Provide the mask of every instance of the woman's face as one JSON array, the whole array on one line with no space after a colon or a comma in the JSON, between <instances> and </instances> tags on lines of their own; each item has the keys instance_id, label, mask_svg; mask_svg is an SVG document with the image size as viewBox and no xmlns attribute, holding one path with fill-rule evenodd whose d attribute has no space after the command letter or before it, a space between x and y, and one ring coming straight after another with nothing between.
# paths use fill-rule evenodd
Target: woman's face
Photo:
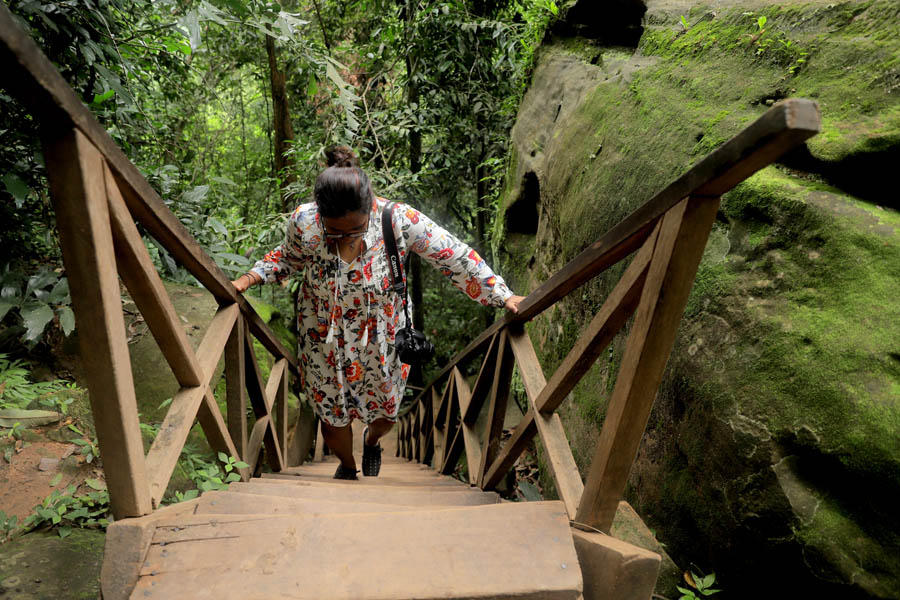
<instances>
[{"instance_id":1,"label":"woman's face","mask_svg":"<svg viewBox=\"0 0 900 600\"><path fill-rule=\"evenodd\" d=\"M351 212L339 217L323 217L321 219L326 238L330 241L339 241L349 239L356 239L362 237L365 233L368 227L369 221L369 214L367 210L366 212Z\"/></svg>"}]
</instances>

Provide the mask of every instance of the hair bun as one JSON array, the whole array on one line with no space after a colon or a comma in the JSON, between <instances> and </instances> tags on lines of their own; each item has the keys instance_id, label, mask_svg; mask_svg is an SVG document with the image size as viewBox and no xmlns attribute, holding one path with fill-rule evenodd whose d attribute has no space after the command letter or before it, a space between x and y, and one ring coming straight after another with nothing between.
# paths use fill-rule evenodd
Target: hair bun
<instances>
[{"instance_id":1,"label":"hair bun","mask_svg":"<svg viewBox=\"0 0 900 600\"><path fill-rule=\"evenodd\" d=\"M329 147L325 150L325 154L328 167L359 167L359 161L352 149L345 145L337 145Z\"/></svg>"}]
</instances>

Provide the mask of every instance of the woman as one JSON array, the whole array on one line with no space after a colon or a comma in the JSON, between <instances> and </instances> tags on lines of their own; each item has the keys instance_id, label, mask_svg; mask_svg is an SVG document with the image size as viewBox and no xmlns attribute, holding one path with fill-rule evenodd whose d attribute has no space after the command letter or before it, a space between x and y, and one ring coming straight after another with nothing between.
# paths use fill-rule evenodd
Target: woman
<instances>
[{"instance_id":1,"label":"woman","mask_svg":"<svg viewBox=\"0 0 900 600\"><path fill-rule=\"evenodd\" d=\"M352 451L351 419L362 419L367 425L363 435L363 474L377 477L381 461L380 439L395 423L410 367L400 362L394 346L395 333L405 326L403 299L392 289L382 229L382 213L388 201L374 196L371 185L350 148L337 145L326 152L329 166L316 179L314 191L315 202L301 205L291 215L284 243L266 255L251 271L232 282L240 293L255 284L281 281L295 271L303 272L299 311L299 357L301 365L301 386L321 419L324 441L340 460L335 479L356 479L357 468ZM513 294L500 276L495 275L478 254L418 211L403 204L395 204L391 212L393 228L401 261L409 248L434 266L476 302L515 311L522 297Z\"/></svg>"}]
</instances>

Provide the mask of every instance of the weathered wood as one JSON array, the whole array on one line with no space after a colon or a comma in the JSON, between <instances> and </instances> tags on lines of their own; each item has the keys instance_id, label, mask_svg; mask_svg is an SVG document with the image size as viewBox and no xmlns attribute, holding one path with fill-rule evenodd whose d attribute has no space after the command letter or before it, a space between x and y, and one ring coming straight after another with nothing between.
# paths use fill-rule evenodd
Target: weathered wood
<instances>
[{"instance_id":1,"label":"weathered wood","mask_svg":"<svg viewBox=\"0 0 900 600\"><path fill-rule=\"evenodd\" d=\"M556 486L557 492L564 503L570 519L574 519L584 487L562 424L558 415L554 414L547 416L538 413L535 402L546 385L544 376L530 338L524 328L512 327L509 330L509 339L532 411L535 415L535 421Z\"/></svg>"},{"instance_id":2,"label":"weathered wood","mask_svg":"<svg viewBox=\"0 0 900 600\"><path fill-rule=\"evenodd\" d=\"M530 408L523 417L513 433L487 471L480 487L486 490L494 489L514 465L516 461L536 434L535 412Z\"/></svg>"},{"instance_id":3,"label":"weathered wood","mask_svg":"<svg viewBox=\"0 0 900 600\"><path fill-rule=\"evenodd\" d=\"M446 417L449 406L449 396L448 392L450 388L449 382L449 378L445 383L444 390L440 395L440 402L435 417L436 428L442 429L445 425ZM437 390L438 384L437 383L429 388L437 395Z\"/></svg>"},{"instance_id":4,"label":"weathered wood","mask_svg":"<svg viewBox=\"0 0 900 600\"><path fill-rule=\"evenodd\" d=\"M229 433L235 445L239 457L245 461L247 456L248 428L246 409L247 404L244 342L245 326L243 317L239 315L226 344L225 351L225 364L227 421Z\"/></svg>"},{"instance_id":5,"label":"weathered wood","mask_svg":"<svg viewBox=\"0 0 900 600\"><path fill-rule=\"evenodd\" d=\"M445 443L445 450L438 471L444 474L451 474L459 458L462 446L458 446L456 438L458 433L459 422L459 406L455 389L455 381L453 377L448 378L444 393L445 393L447 405L447 412L444 423L443 432Z\"/></svg>"},{"instance_id":6,"label":"weathered wood","mask_svg":"<svg viewBox=\"0 0 900 600\"><path fill-rule=\"evenodd\" d=\"M167 292L119 191L116 182L108 168L104 163L104 178L107 191L110 217L119 274L149 328L180 386L198 386L204 381L202 370L194 355L193 349Z\"/></svg>"},{"instance_id":7,"label":"weathered wood","mask_svg":"<svg viewBox=\"0 0 900 600\"><path fill-rule=\"evenodd\" d=\"M485 401L489 397L494 376L494 372L501 334L492 336L491 341L470 394L469 402L462 412L462 420L471 425L475 424L484 405Z\"/></svg>"},{"instance_id":8,"label":"weathered wood","mask_svg":"<svg viewBox=\"0 0 900 600\"><path fill-rule=\"evenodd\" d=\"M501 333L498 342L496 365L491 389L490 402L482 445L482 459L478 473L479 486L483 487L485 473L498 454L500 446L500 438L502 433L506 412L510 380L512 375L514 364L514 358L508 347L508 332L504 329ZM478 400L473 398L472 403Z\"/></svg>"},{"instance_id":9,"label":"weathered wood","mask_svg":"<svg viewBox=\"0 0 900 600\"><path fill-rule=\"evenodd\" d=\"M477 485L477 476L482 460L480 441L474 426L462 420L461 425L467 462L469 484ZM470 403L471 399L471 392L467 383L458 369L454 368L453 373L459 401L461 414L465 414Z\"/></svg>"},{"instance_id":10,"label":"weathered wood","mask_svg":"<svg viewBox=\"0 0 900 600\"><path fill-rule=\"evenodd\" d=\"M464 450L464 435L462 432L462 427L456 427L451 440L448 445L448 449L445 455L443 465L439 472L445 475L452 475L456 468Z\"/></svg>"},{"instance_id":11,"label":"weathered wood","mask_svg":"<svg viewBox=\"0 0 900 600\"><path fill-rule=\"evenodd\" d=\"M260 454L264 442L264 438L269 435L270 428L270 418L267 414L256 420L250 435L248 446L248 457L245 461L249 466L250 472L256 474Z\"/></svg>"},{"instance_id":12,"label":"weathered wood","mask_svg":"<svg viewBox=\"0 0 900 600\"><path fill-rule=\"evenodd\" d=\"M645 285L608 408L606 417L575 520L608 533L635 456L670 352L719 203L719 198L686 198L665 215Z\"/></svg>"},{"instance_id":13,"label":"weathered wood","mask_svg":"<svg viewBox=\"0 0 900 600\"><path fill-rule=\"evenodd\" d=\"M307 461L315 440L317 421L313 408L306 402L300 399L296 422L293 429L293 435L289 437L289 441L285 452L285 460L288 467L300 465Z\"/></svg>"},{"instance_id":14,"label":"weathered wood","mask_svg":"<svg viewBox=\"0 0 900 600\"><path fill-rule=\"evenodd\" d=\"M267 384L266 393L269 400L269 404L272 408L280 447L285 448L287 439L288 421L288 407L287 403L288 383L288 376L287 361L283 359L278 359L272 369Z\"/></svg>"},{"instance_id":15,"label":"weathered wood","mask_svg":"<svg viewBox=\"0 0 900 600\"><path fill-rule=\"evenodd\" d=\"M145 515L153 509L146 474L141 435L117 275L102 157L85 136L76 130L63 128L47 131L43 140L44 154L48 162L56 166L47 173L56 213L64 264L70 287L82 357L99 445L103 455L104 466L113 514L117 519ZM6 7L0 7L0 32L5 41L10 18Z\"/></svg>"},{"instance_id":16,"label":"weathered wood","mask_svg":"<svg viewBox=\"0 0 900 600\"><path fill-rule=\"evenodd\" d=\"M451 369L455 366L460 367L464 365L466 361L483 349L485 345L489 344L493 336L501 329L505 326L505 321L500 319L486 329L480 334L461 351L454 356L449 362L425 387L413 400L414 405L422 400L426 391L449 374Z\"/></svg>"},{"instance_id":17,"label":"weathered wood","mask_svg":"<svg viewBox=\"0 0 900 600\"><path fill-rule=\"evenodd\" d=\"M200 386L183 387L176 393L146 457L146 468L150 483L150 490L155 506L161 501L184 444L194 424L201 403L208 390L208 381L214 370L217 360L212 357L220 356L238 315L238 308L234 305L218 309L196 353L203 358L196 361L204 377ZM208 435L215 432L207 431Z\"/></svg>"},{"instance_id":18,"label":"weathered wood","mask_svg":"<svg viewBox=\"0 0 900 600\"><path fill-rule=\"evenodd\" d=\"M433 412L433 421L432 426L434 433L434 442L433 465L435 469L439 469L442 464L443 455L445 446L444 422L440 417L440 409L442 405L442 399L433 386L430 390L432 400Z\"/></svg>"},{"instance_id":19,"label":"weathered wood","mask_svg":"<svg viewBox=\"0 0 900 600\"><path fill-rule=\"evenodd\" d=\"M272 419L272 408L268 398L253 346L251 337L245 330L245 359L246 385L251 405L258 423L263 417L269 417L267 429L264 435L264 440L267 461L274 471L281 471L284 467L283 457Z\"/></svg>"},{"instance_id":20,"label":"weathered wood","mask_svg":"<svg viewBox=\"0 0 900 600\"><path fill-rule=\"evenodd\" d=\"M548 415L553 413L586 373L624 325L637 306L657 237L659 226L657 225L642 247L635 255L630 264L598 312L576 342L552 376L548 384L544 386L535 402L536 407L541 414Z\"/></svg>"},{"instance_id":21,"label":"weathered wood","mask_svg":"<svg viewBox=\"0 0 900 600\"><path fill-rule=\"evenodd\" d=\"M321 421L317 418L316 431L316 441L313 461L318 462L324 460L325 445L324 437L322 433Z\"/></svg>"},{"instance_id":22,"label":"weathered wood","mask_svg":"<svg viewBox=\"0 0 900 600\"><path fill-rule=\"evenodd\" d=\"M667 211L684 198L694 194L698 196L719 196L747 177L776 160L780 155L819 132L821 119L817 102L803 99L787 99L774 106L737 135L710 154L616 225L600 239L576 257L524 299L519 305L517 314L505 317L507 322L530 320L564 296L635 250L654 225Z\"/></svg>"}]
</instances>

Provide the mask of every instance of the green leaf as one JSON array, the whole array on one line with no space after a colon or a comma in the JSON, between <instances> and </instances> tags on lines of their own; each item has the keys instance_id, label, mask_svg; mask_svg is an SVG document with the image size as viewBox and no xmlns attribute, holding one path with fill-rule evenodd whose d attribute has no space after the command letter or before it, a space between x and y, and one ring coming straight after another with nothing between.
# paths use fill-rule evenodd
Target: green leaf
<instances>
[{"instance_id":1,"label":"green leaf","mask_svg":"<svg viewBox=\"0 0 900 600\"><path fill-rule=\"evenodd\" d=\"M59 316L60 324L63 330L64 335L68 337L75 329L75 314L69 306L61 306L57 311Z\"/></svg>"},{"instance_id":2,"label":"green leaf","mask_svg":"<svg viewBox=\"0 0 900 600\"><path fill-rule=\"evenodd\" d=\"M33 341L39 338L46 326L53 318L54 312L47 304L31 304L29 308L24 307L20 310L20 314L27 329L25 336L26 341Z\"/></svg>"},{"instance_id":3,"label":"green leaf","mask_svg":"<svg viewBox=\"0 0 900 600\"><path fill-rule=\"evenodd\" d=\"M235 467L243 469L244 468L249 468L250 465L248 463L241 461L236 461L234 464Z\"/></svg>"},{"instance_id":4,"label":"green leaf","mask_svg":"<svg viewBox=\"0 0 900 600\"><path fill-rule=\"evenodd\" d=\"M59 473L55 476L54 476L49 485L52 487L54 487L59 484L62 479L63 475L62 473Z\"/></svg>"},{"instance_id":5,"label":"green leaf","mask_svg":"<svg viewBox=\"0 0 900 600\"><path fill-rule=\"evenodd\" d=\"M698 584L698 588L702 590L712 585L715 581L715 575L716 574L712 573L704 577L701 580ZM695 579L696 581L696 576Z\"/></svg>"},{"instance_id":6,"label":"green leaf","mask_svg":"<svg viewBox=\"0 0 900 600\"><path fill-rule=\"evenodd\" d=\"M10 310L18 306L18 302L11 301L4 299L0 299L0 320L2 320L8 312Z\"/></svg>"},{"instance_id":7,"label":"green leaf","mask_svg":"<svg viewBox=\"0 0 900 600\"><path fill-rule=\"evenodd\" d=\"M14 173L8 173L2 178L7 191L15 200L17 208L21 208L24 204L25 199L30 192L30 189L27 184Z\"/></svg>"},{"instance_id":8,"label":"green leaf","mask_svg":"<svg viewBox=\"0 0 900 600\"><path fill-rule=\"evenodd\" d=\"M90 487L95 490L101 491L107 489L105 484L104 484L98 480L89 478L85 479L85 483Z\"/></svg>"},{"instance_id":9,"label":"green leaf","mask_svg":"<svg viewBox=\"0 0 900 600\"><path fill-rule=\"evenodd\" d=\"M223 236L228 236L228 231L226 227L219 220L214 217L208 217L207 223L212 229Z\"/></svg>"},{"instance_id":10,"label":"green leaf","mask_svg":"<svg viewBox=\"0 0 900 600\"><path fill-rule=\"evenodd\" d=\"M72 528L69 526L61 526L58 531L60 538L64 538L68 536L72 533Z\"/></svg>"},{"instance_id":11,"label":"green leaf","mask_svg":"<svg viewBox=\"0 0 900 600\"><path fill-rule=\"evenodd\" d=\"M111 89L102 94L94 96L92 103L93 104L98 106L104 103L110 99L115 95L115 91Z\"/></svg>"}]
</instances>

